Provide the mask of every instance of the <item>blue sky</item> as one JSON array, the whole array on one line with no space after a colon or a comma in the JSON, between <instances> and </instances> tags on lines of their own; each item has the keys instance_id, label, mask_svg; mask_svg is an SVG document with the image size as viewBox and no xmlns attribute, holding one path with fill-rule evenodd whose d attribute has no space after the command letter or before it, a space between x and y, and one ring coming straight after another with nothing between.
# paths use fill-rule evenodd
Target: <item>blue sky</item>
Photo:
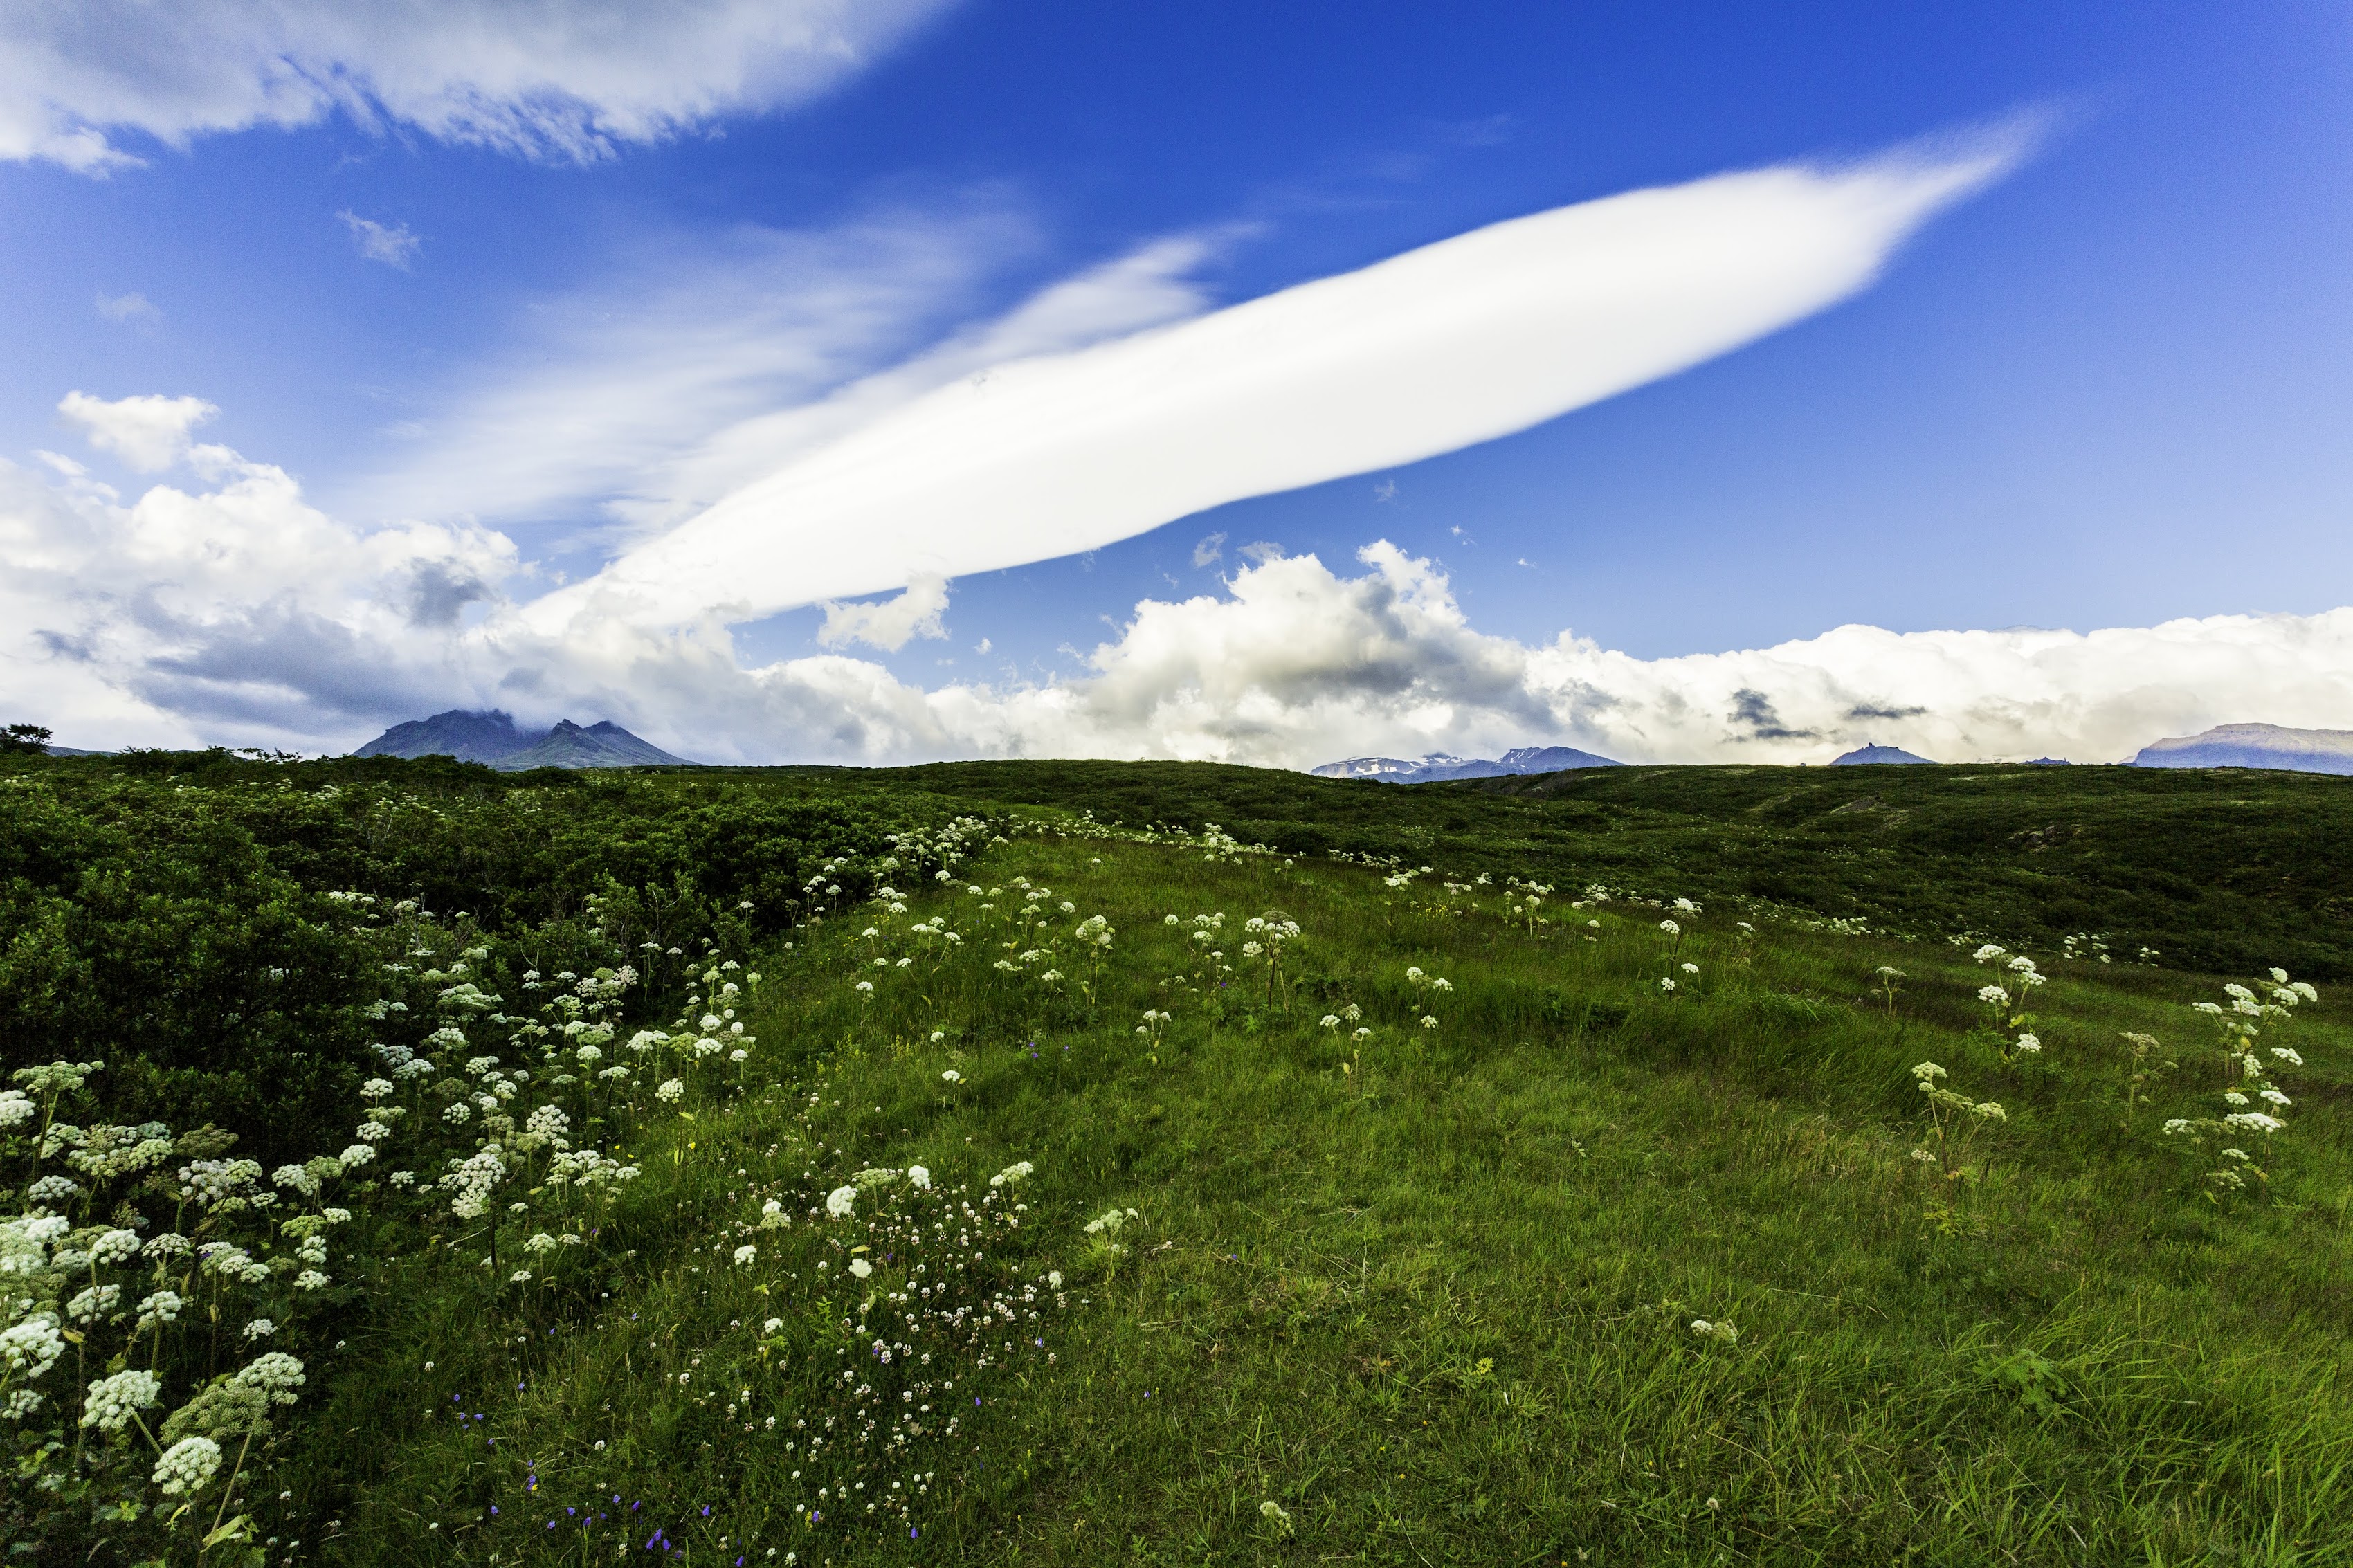
<instances>
[{"instance_id":1,"label":"blue sky","mask_svg":"<svg viewBox=\"0 0 2353 1568\"><path fill-rule=\"evenodd\" d=\"M955 578L941 636L854 651L904 688L1100 679L1087 656L1129 624L1138 600L1221 595L1253 542L1357 574L1356 551L1381 538L1430 563L1476 633L1535 648L1566 629L1640 661L1761 648L1857 622L1892 631L2150 626L2182 616L2318 616L2348 604L2353 491L2353 23L2340 6L1395 5L1099 6L974 3L913 9L818 86L696 110L691 61L660 131L582 162L549 146L491 145L387 92L353 111L159 139L195 89L136 72L135 91L50 105L48 128L95 127L136 165L75 170L25 129L0 171L0 294L12 349L0 371L0 454L35 475L39 449L71 456L128 501L153 482L86 445L59 399L194 395L218 407L193 434L290 474L311 506L361 532L412 521L493 531L515 547L504 603L592 574L658 521L611 502L712 428L814 401L997 321L1044 290L1162 243L1195 247L1163 283L1197 313L1361 268L1500 220L1735 170L1866 159L1917 139L2031 116L2041 132L2004 174L1910 230L1874 282L1778 331L1498 441L1217 507L1092 551ZM161 676L115 671L114 727L184 723L204 738L353 740L433 688L425 675L395 690L179 700ZM615 468L546 437L550 391L596 385L660 428ZM77 50L99 71L142 55L135 8L60 43L21 22L0 80L21 98L41 76L33 46ZM818 655L819 608L761 614L732 634L744 668ZM607 685L491 679L451 679L450 700L621 698ZM701 342L748 356L725 387L677 390L661 377ZM1399 721L1439 744L1509 738L1511 704L1474 724ZM24 708L68 683L20 658L5 694ZM790 752L770 718L735 717L743 755ZM2212 715L2260 717L2228 686L2199 692ZM901 752L990 750L971 730ZM248 8L222 4L213 39L236 39Z\"/></svg>"}]
</instances>

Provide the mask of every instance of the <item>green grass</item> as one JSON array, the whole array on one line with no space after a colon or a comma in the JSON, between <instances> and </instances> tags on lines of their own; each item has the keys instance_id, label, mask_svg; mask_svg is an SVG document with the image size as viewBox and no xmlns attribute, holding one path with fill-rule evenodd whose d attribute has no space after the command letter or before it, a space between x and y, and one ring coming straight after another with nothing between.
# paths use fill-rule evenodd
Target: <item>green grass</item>
<instances>
[{"instance_id":1,"label":"green grass","mask_svg":"<svg viewBox=\"0 0 2353 1568\"><path fill-rule=\"evenodd\" d=\"M2168 966L2215 973L2279 963L2316 980L2353 978L2353 779L2282 772L2025 766L1629 767L1412 786L1320 779L1277 770L1176 763L975 762L893 770L796 771L839 789L903 788L1016 805L1045 804L1131 824L1219 822L1240 837L1319 859L1337 851L1546 881L1571 892L1589 883L1867 921L1874 930L1930 939L1965 931L2047 952L2071 932L2102 933L2120 957L2154 947Z\"/></svg>"},{"instance_id":2,"label":"green grass","mask_svg":"<svg viewBox=\"0 0 2353 1568\"><path fill-rule=\"evenodd\" d=\"M876 945L860 940L871 905L761 957L760 1049L739 1087L697 1081L692 1120L651 1113L627 1138L643 1170L582 1264L514 1291L450 1248L377 1268L381 1302L305 1448L280 1461L304 1555L353 1563L618 1561L648 1538L544 1526L560 1506L642 1501L687 1560L997 1563L2337 1563L2353 1555L2347 1265L2346 1026L2329 994L2287 1031L2306 1059L2264 1189L2217 1205L2157 1123L2214 1103L2221 1063L2190 1002L2216 995L2214 980L2149 967L2066 963L2042 946L2041 1059L2007 1068L1978 1028L1984 971L1945 944L1830 935L1770 921L1747 958L1727 904L1683 920L1699 979L1663 997L1658 909L1567 910L1564 887L1535 933L1504 924L1494 887L1441 902L1355 867L1085 837L1018 837L957 876L1050 884L1058 988L992 970L1007 952L969 894L929 884ZM739 1235L772 1191L798 1215L860 1165L924 1163L941 1182L976 1184L1012 1160L1034 1161L1019 1228L976 1279L1067 1274L1067 1304L1029 1329L1049 1350L962 1373L990 1403L911 1462L940 1478L912 1514L920 1532L794 1525L814 1476L762 1426L848 1411L830 1381L845 1348L835 1220ZM1924 1122L1909 1068L1927 1058L2010 1115L1981 1142L1982 1176L1948 1203L1914 1159ZM2126 1130L2116 1090L2121 1030L2153 1032L2181 1064ZM1303 926L1283 1002L1238 956L1246 918L1277 909ZM1223 910L1232 986L1167 984L1201 964L1163 917ZM870 958L933 950L905 927L940 912L967 939L946 961L875 971ZM1101 912L1118 932L1089 997L1072 926ZM1112 1258L1082 1227L1111 1205L1137 1211ZM1353 1002L1376 1034L1359 1048L1316 1024ZM1880 963L1909 972L1892 1016L1867 992ZM1146 1007L1174 1015L1156 1045L1133 1032ZM1406 980L1411 965L1452 983L1433 1003ZM1736 1344L1694 1334L1694 1318L1736 1324Z\"/></svg>"}]
</instances>

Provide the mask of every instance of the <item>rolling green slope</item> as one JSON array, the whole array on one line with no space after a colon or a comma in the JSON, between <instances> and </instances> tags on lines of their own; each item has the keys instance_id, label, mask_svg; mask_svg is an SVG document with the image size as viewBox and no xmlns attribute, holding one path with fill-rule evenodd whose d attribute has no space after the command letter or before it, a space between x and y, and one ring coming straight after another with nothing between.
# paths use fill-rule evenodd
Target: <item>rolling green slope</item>
<instances>
[{"instance_id":1,"label":"rolling green slope","mask_svg":"<svg viewBox=\"0 0 2353 1568\"><path fill-rule=\"evenodd\" d=\"M0 1110L9 1344L0 1401L21 1394L2 1532L38 1561L277 1563L2337 1563L2349 1557L2353 1029L2323 965L2341 956L2341 781L2073 770L1643 770L1401 788L1228 769L1093 763L538 775L384 760L289 764L149 754L0 769L1 1039L25 1112ZM2179 907L2214 926L2211 972L2125 947Z\"/></svg>"}]
</instances>

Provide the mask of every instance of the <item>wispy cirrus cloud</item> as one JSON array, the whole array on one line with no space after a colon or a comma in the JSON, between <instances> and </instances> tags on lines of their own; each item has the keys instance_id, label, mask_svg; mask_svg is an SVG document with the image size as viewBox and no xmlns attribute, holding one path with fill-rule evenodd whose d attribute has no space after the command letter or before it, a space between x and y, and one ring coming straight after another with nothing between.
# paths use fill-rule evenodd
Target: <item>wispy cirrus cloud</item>
<instances>
[{"instance_id":1,"label":"wispy cirrus cloud","mask_svg":"<svg viewBox=\"0 0 2353 1568\"><path fill-rule=\"evenodd\" d=\"M681 521L772 470L782 460L848 433L934 388L1019 358L1061 351L1202 312L1210 301L1192 274L1216 252L1222 236L1183 236L1155 241L1038 289L1008 310L974 317L1006 272L1032 258L1042 241L1022 205L999 193L981 191L927 210L896 206L807 231L744 226L718 237L642 247L596 287L533 303L511 348L470 367L461 388L424 400L397 463L353 486L353 501L378 516L463 514L491 521L603 515L616 536L632 541Z\"/></svg>"},{"instance_id":2,"label":"wispy cirrus cloud","mask_svg":"<svg viewBox=\"0 0 2353 1568\"><path fill-rule=\"evenodd\" d=\"M547 596L528 613L544 629L575 615L675 625L707 616L741 622L797 605L892 589L918 573L960 575L1091 550L1227 501L1397 466L1501 437L1715 356L1828 307L1870 285L1903 241L1933 215L2002 174L2023 153L2030 132L2015 126L1840 167L1787 165L1602 199L1495 225L1346 274L1071 348L1004 357L950 380L875 378L878 396L778 414L754 425L767 468L690 520L631 549L593 581Z\"/></svg>"},{"instance_id":3,"label":"wispy cirrus cloud","mask_svg":"<svg viewBox=\"0 0 2353 1568\"><path fill-rule=\"evenodd\" d=\"M533 0L411 0L398 5L351 5L324 0L25 0L0 11L0 159L42 159L97 175L142 162L115 140L128 131L178 147L200 135L312 123L339 111L369 129L394 125L440 140L533 159L586 162L681 133L727 114L776 110L804 101L866 66L945 4L945 0L675 0L659 6L601 0L551 5Z\"/></svg>"}]
</instances>

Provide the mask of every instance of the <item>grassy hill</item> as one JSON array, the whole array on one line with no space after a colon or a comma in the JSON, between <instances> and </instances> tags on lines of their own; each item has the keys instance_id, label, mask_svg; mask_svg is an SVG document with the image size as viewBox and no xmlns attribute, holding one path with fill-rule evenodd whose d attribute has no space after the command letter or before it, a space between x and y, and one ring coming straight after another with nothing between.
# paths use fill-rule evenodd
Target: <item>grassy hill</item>
<instances>
[{"instance_id":1,"label":"grassy hill","mask_svg":"<svg viewBox=\"0 0 2353 1568\"><path fill-rule=\"evenodd\" d=\"M111 1061L76 1088L37 1078L0 1169L23 1210L41 1123L70 1123L41 1167L82 1189L33 1199L71 1229L10 1233L19 1326L49 1318L58 1352L37 1375L37 1332L0 1388L45 1394L18 1422L8 1536L44 1561L902 1563L2332 1563L2348 1556L2347 1023L2333 987L2291 1002L2253 962L2200 972L2126 946L2177 904L2205 910L2219 952L2298 931L2320 963L2342 952L2336 782L2051 770L1654 770L1398 789L1224 769L1067 764L545 782L391 763L366 772L186 759L138 774L98 763L33 763L10 779L0 849L17 957L0 975L12 1068L91 1015L47 969L168 991L123 932L211 921L248 934L206 957L279 1052L309 1072L282 1124L107 1130L162 1104L137 1061L179 1043L174 1074L238 1069L182 1012L120 998ZM158 1451L213 1433L216 1469L178 1493L153 1478ZM293 1011L268 1007L294 953L339 979ZM2233 1033L2226 979L2275 1010ZM2192 899L2153 892L2166 835ZM237 1152L274 1136L270 1173L225 1172ZM180 1294L175 1321L141 1327L137 1300ZM2059 889L2084 899L2083 919L2029 918ZM115 1305L73 1315L79 1292L113 1284ZM2012 949L1978 960L1961 929Z\"/></svg>"},{"instance_id":2,"label":"grassy hill","mask_svg":"<svg viewBox=\"0 0 2353 1568\"><path fill-rule=\"evenodd\" d=\"M2048 949L2073 933L2099 934L2118 957L2153 947L2167 963L2214 972L2277 962L2322 978L2353 977L2353 790L2343 778L2261 771L1970 766L1616 768L1409 786L1206 764L947 763L846 777L900 780L928 791L1011 804L1050 804L1133 824L1219 822L1239 837L1314 858L1336 851L1540 879L1574 890L1593 882L1863 921L1889 933L1932 939L1968 931Z\"/></svg>"}]
</instances>

